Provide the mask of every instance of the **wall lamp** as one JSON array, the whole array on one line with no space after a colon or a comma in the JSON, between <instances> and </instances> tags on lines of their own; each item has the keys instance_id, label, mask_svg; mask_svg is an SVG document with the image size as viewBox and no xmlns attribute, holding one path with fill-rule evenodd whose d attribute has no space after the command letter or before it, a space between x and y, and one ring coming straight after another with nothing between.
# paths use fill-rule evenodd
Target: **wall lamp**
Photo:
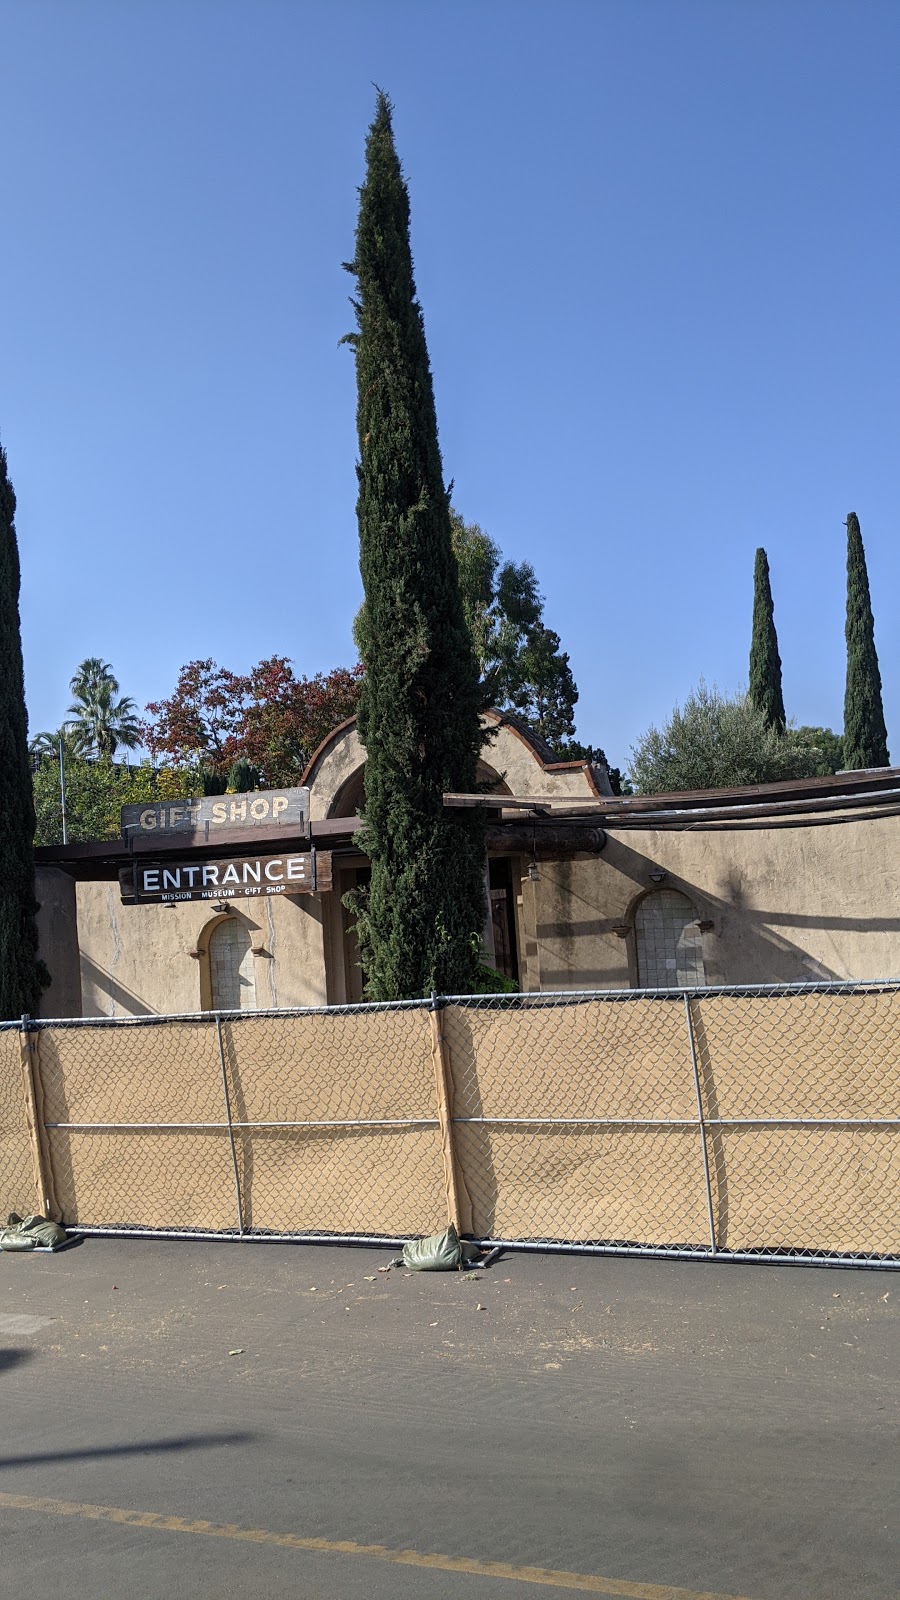
<instances>
[{"instance_id":1,"label":"wall lamp","mask_svg":"<svg viewBox=\"0 0 900 1600\"><path fill-rule=\"evenodd\" d=\"M667 875L666 871L659 867L650 868L649 877L654 883L661 883L666 879Z\"/></svg>"}]
</instances>

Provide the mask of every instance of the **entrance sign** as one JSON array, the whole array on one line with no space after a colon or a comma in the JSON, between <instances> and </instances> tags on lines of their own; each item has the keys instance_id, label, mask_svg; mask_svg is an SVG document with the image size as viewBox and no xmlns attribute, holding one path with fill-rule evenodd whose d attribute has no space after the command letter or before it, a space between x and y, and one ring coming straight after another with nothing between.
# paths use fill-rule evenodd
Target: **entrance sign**
<instances>
[{"instance_id":1,"label":"entrance sign","mask_svg":"<svg viewBox=\"0 0 900 1600\"><path fill-rule=\"evenodd\" d=\"M310 852L237 859L154 862L136 860L118 873L123 904L170 903L185 901L230 899L328 892L332 887L332 852Z\"/></svg>"},{"instance_id":2,"label":"entrance sign","mask_svg":"<svg viewBox=\"0 0 900 1600\"><path fill-rule=\"evenodd\" d=\"M124 839L151 843L164 842L177 837L178 844L211 840L218 834L251 833L256 828L278 826L295 835L309 835L309 787L269 790L121 807L121 832Z\"/></svg>"}]
</instances>

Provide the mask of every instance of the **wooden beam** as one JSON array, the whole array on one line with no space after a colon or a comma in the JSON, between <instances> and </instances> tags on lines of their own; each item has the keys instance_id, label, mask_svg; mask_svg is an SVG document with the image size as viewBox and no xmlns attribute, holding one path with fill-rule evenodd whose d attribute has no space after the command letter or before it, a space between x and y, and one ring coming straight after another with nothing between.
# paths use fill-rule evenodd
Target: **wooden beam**
<instances>
[{"instance_id":1,"label":"wooden beam","mask_svg":"<svg viewBox=\"0 0 900 1600\"><path fill-rule=\"evenodd\" d=\"M576 823L549 823L543 818L532 824L512 822L488 825L485 836L487 850L496 853L536 854L540 858L548 854L599 853L606 845L606 835L603 829Z\"/></svg>"},{"instance_id":2,"label":"wooden beam","mask_svg":"<svg viewBox=\"0 0 900 1600\"><path fill-rule=\"evenodd\" d=\"M443 796L444 807L450 809L483 808L498 810L524 810L538 815L549 814L555 804L567 807L574 805L579 807L583 805L595 810L599 809L596 796L572 797L516 796L481 793L476 794L445 792Z\"/></svg>"}]
</instances>

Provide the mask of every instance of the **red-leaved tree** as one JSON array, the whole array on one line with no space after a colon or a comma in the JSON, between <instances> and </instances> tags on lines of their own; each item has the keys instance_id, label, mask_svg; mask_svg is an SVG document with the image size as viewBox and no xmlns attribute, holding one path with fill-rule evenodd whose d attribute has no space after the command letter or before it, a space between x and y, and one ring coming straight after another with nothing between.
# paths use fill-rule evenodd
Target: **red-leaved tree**
<instances>
[{"instance_id":1,"label":"red-leaved tree","mask_svg":"<svg viewBox=\"0 0 900 1600\"><path fill-rule=\"evenodd\" d=\"M243 722L244 702L240 677L220 667L211 659L191 661L180 670L172 697L147 704L152 720L142 723L142 739L154 759L166 759L177 765L201 764L215 771L226 771L237 757L232 753Z\"/></svg>"},{"instance_id":2,"label":"red-leaved tree","mask_svg":"<svg viewBox=\"0 0 900 1600\"><path fill-rule=\"evenodd\" d=\"M172 697L146 705L151 718L142 725L143 741L155 760L167 760L178 766L199 764L224 777L237 759L245 759L258 768L266 785L279 787L297 784L310 756L333 727L356 713L362 668L341 668L309 678L295 675L289 659L276 656L255 665L247 675L234 674L209 659L190 662L181 669Z\"/></svg>"},{"instance_id":3,"label":"red-leaved tree","mask_svg":"<svg viewBox=\"0 0 900 1600\"><path fill-rule=\"evenodd\" d=\"M326 675L320 673L311 678L295 676L288 658L274 657L255 666L243 682L246 699L241 735L241 754L260 770L269 786L285 786L297 782L314 750L336 725L356 714L363 668L336 668Z\"/></svg>"}]
</instances>

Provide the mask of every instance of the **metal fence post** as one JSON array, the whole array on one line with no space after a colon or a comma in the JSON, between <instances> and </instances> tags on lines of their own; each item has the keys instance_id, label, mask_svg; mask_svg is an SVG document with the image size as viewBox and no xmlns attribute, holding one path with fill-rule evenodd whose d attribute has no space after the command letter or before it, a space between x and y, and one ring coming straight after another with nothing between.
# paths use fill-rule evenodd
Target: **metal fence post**
<instances>
[{"instance_id":1,"label":"metal fence post","mask_svg":"<svg viewBox=\"0 0 900 1600\"><path fill-rule=\"evenodd\" d=\"M26 1014L21 1018L20 1027L21 1054L26 1117L33 1164L35 1189L41 1214L54 1221L61 1222L62 1216L53 1191L49 1143L44 1122L42 1091L34 1046L31 1020Z\"/></svg>"},{"instance_id":2,"label":"metal fence post","mask_svg":"<svg viewBox=\"0 0 900 1600\"><path fill-rule=\"evenodd\" d=\"M224 1050L221 1019L217 1013L215 1020L218 1050L221 1070L230 1148L237 1204L238 1232L242 1237L245 1231L239 1172L236 1151L230 1099Z\"/></svg>"},{"instance_id":3,"label":"metal fence post","mask_svg":"<svg viewBox=\"0 0 900 1600\"><path fill-rule=\"evenodd\" d=\"M702 1153L710 1239L710 1249L712 1254L717 1254L717 1245L710 1173L708 1146L706 1124L702 1100L690 998L686 992L683 995L694 1085L697 1105L698 1123L701 1136Z\"/></svg>"},{"instance_id":4,"label":"metal fence post","mask_svg":"<svg viewBox=\"0 0 900 1600\"><path fill-rule=\"evenodd\" d=\"M471 1208L466 1195L466 1215L462 1209L463 1194L460 1186L453 1131L451 1092L452 1083L448 1049L443 1027L443 1013L447 1004L446 999L431 993L430 1019L438 1114L447 1203L448 1219L460 1234L471 1231Z\"/></svg>"}]
</instances>

